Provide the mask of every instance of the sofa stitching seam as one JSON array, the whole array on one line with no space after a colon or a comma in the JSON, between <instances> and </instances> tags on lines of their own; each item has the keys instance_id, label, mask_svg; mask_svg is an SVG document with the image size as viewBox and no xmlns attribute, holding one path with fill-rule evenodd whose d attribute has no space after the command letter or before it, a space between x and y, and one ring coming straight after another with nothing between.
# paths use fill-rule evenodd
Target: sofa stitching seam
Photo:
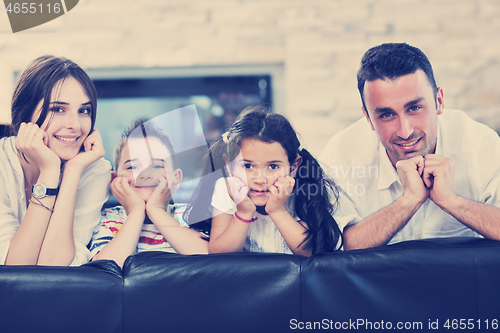
<instances>
[{"instance_id":1,"label":"sofa stitching seam","mask_svg":"<svg viewBox=\"0 0 500 333\"><path fill-rule=\"evenodd\" d=\"M475 290L476 300L475 304L476 308L476 318L480 319L479 316L479 274L478 270L477 253L476 249L473 249L474 260L475 270Z\"/></svg>"},{"instance_id":2,"label":"sofa stitching seam","mask_svg":"<svg viewBox=\"0 0 500 333\"><path fill-rule=\"evenodd\" d=\"M299 265L299 309L300 321L303 321L303 298L302 300L303 284L302 276L303 262L304 258L300 258Z\"/></svg>"}]
</instances>

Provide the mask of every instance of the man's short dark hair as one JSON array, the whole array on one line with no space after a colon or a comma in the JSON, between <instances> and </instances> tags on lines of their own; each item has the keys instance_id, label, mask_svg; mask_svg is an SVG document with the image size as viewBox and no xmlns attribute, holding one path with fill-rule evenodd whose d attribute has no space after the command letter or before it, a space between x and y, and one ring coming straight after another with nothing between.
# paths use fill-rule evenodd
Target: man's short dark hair
<instances>
[{"instance_id":1,"label":"man's short dark hair","mask_svg":"<svg viewBox=\"0 0 500 333\"><path fill-rule=\"evenodd\" d=\"M385 80L386 79L392 80L405 75L414 73L420 69L425 73L436 97L438 89L434 77L432 67L426 55L419 49L404 43L386 43L369 49L364 55L361 61L361 66L357 74L358 86L364 108L367 111L363 94L366 81L373 81L379 79Z\"/></svg>"}]
</instances>

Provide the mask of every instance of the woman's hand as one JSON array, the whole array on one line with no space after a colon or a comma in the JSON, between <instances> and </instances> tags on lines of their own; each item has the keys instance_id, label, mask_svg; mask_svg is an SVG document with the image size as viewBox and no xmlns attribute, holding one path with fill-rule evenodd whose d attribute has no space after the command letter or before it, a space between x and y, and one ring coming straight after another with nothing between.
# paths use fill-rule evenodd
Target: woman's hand
<instances>
[{"instance_id":1,"label":"woman's hand","mask_svg":"<svg viewBox=\"0 0 500 333\"><path fill-rule=\"evenodd\" d=\"M110 188L113 195L124 208L128 215L133 211L140 211L144 212L146 205L144 201L135 191L131 186L129 180L124 177L117 177L110 183Z\"/></svg>"},{"instance_id":2,"label":"woman's hand","mask_svg":"<svg viewBox=\"0 0 500 333\"><path fill-rule=\"evenodd\" d=\"M236 177L227 177L227 189L230 196L237 206L238 213L244 213L253 214L256 210L256 206L248 195L249 189L247 185L240 179Z\"/></svg>"},{"instance_id":3,"label":"woman's hand","mask_svg":"<svg viewBox=\"0 0 500 333\"><path fill-rule=\"evenodd\" d=\"M47 170L53 169L60 170L61 159L47 146L48 142L48 136L46 132L41 129L35 124L30 122L31 123L21 123L17 136L16 143L16 148L22 153L37 164L40 170L48 169Z\"/></svg>"},{"instance_id":4,"label":"woman's hand","mask_svg":"<svg viewBox=\"0 0 500 333\"><path fill-rule=\"evenodd\" d=\"M149 215L149 213L156 209L160 209L165 210L169 203L172 198L172 195L169 187L168 180L164 174L160 179L160 182L155 189L148 200L146 204L146 211Z\"/></svg>"},{"instance_id":5,"label":"woman's hand","mask_svg":"<svg viewBox=\"0 0 500 333\"><path fill-rule=\"evenodd\" d=\"M88 135L88 136L83 143L84 151L79 153L74 157L67 162L68 165L80 167L82 171L96 161L101 158L105 156L105 151L101 137L99 132L96 128L92 133Z\"/></svg>"},{"instance_id":6,"label":"woman's hand","mask_svg":"<svg viewBox=\"0 0 500 333\"><path fill-rule=\"evenodd\" d=\"M282 211L286 211L286 203L289 197L293 190L295 182L294 178L290 176L284 176L286 177L279 176L273 185L269 188L270 194L269 198L265 207L266 212L270 215L274 213Z\"/></svg>"}]
</instances>

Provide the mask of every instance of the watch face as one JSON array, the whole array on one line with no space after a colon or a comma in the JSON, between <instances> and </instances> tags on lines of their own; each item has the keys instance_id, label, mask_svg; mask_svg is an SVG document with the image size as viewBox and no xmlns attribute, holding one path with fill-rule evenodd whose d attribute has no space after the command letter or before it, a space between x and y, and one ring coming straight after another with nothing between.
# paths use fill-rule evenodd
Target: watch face
<instances>
[{"instance_id":1,"label":"watch face","mask_svg":"<svg viewBox=\"0 0 500 333\"><path fill-rule=\"evenodd\" d=\"M44 197L46 193L46 186L40 183L39 184L35 184L33 187L33 196L34 196L39 199Z\"/></svg>"}]
</instances>

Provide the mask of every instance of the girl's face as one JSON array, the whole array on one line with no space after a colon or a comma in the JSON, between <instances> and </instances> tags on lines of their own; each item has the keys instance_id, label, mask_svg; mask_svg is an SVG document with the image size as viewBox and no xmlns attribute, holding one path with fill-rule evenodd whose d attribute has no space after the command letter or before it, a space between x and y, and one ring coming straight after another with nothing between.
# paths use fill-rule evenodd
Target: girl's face
<instances>
[{"instance_id":1,"label":"girl's face","mask_svg":"<svg viewBox=\"0 0 500 333\"><path fill-rule=\"evenodd\" d=\"M91 120L92 106L86 91L80 83L74 77L69 77L58 82L54 87L52 91L48 114L41 127L48 135L48 141L47 146L59 156L64 162L74 157L79 153L83 143L89 134L91 127ZM35 123L41 114L44 98L38 104L32 117L31 122Z\"/></svg>"},{"instance_id":2,"label":"girl's face","mask_svg":"<svg viewBox=\"0 0 500 333\"><path fill-rule=\"evenodd\" d=\"M270 194L269 188L274 185L278 177L291 176L295 176L296 165L294 164L291 169L285 149L277 142L269 143L254 139L248 139L243 141L239 154L232 163L232 176L239 178L248 186L249 190L248 195L256 206L265 206L269 198Z\"/></svg>"},{"instance_id":3,"label":"girl's face","mask_svg":"<svg viewBox=\"0 0 500 333\"><path fill-rule=\"evenodd\" d=\"M174 194L178 187L182 178L182 173L180 169L173 170L171 154L167 147L163 144L161 140L155 137L148 137L149 146L143 138L136 138L128 139L128 141L123 147L117 171L117 175L128 179L130 184L135 191L146 203L159 183L161 178L166 176L169 188L172 195Z\"/></svg>"}]
</instances>

